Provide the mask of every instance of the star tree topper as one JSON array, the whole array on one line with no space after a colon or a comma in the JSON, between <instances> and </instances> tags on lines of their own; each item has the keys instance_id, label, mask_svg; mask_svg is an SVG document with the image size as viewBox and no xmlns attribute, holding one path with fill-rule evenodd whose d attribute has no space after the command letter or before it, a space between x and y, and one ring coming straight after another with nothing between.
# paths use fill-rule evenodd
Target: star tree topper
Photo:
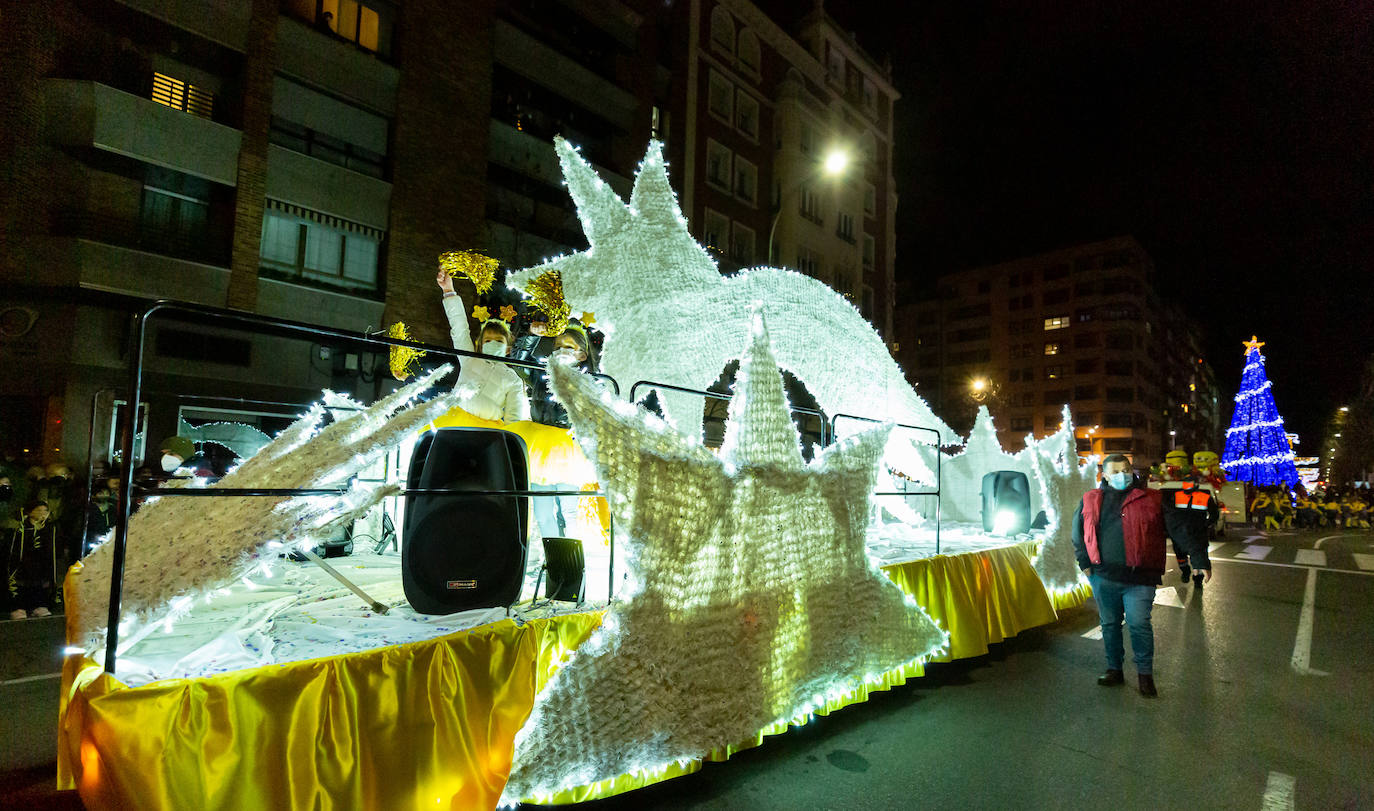
<instances>
[{"instance_id":1,"label":"star tree topper","mask_svg":"<svg viewBox=\"0 0 1374 811\"><path fill-rule=\"evenodd\" d=\"M853 305L825 284L793 271L762 267L723 277L711 256L692 237L669 183L660 143L651 140L627 205L565 139L555 138L555 148L591 248L507 275L509 285L524 292L545 273L559 272L566 301L574 310L593 311L606 337L600 364L627 391L636 381L653 381L703 390L715 382L749 334L752 306L762 306L780 365L798 377L828 415L847 414L934 428L947 440L955 436L917 394L893 360L884 341ZM700 396L658 392L667 416L687 434L700 433L702 409ZM909 444L910 437L891 446L888 461L916 479L929 474ZM865 423L843 421L843 430L856 430Z\"/></svg>"},{"instance_id":2,"label":"star tree topper","mask_svg":"<svg viewBox=\"0 0 1374 811\"><path fill-rule=\"evenodd\" d=\"M549 367L554 391L568 409L577 437L598 470L620 527L628 527L628 566L633 584L608 611L602 625L545 687L516 739L514 767L503 800L513 802L702 756L714 749L744 741L774 723L807 714L827 698L942 649L949 637L869 561L864 544L870 490L890 426L871 429L826 448L809 464L804 461L762 318L741 365L720 457L636 407L602 392L589 377L559 365Z\"/></svg>"}]
</instances>

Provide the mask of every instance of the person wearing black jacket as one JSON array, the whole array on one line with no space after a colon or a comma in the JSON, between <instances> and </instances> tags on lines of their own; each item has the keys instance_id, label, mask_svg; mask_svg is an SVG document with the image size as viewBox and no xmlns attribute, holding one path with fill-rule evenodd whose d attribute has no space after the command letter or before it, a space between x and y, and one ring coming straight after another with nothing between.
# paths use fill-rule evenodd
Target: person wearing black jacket
<instances>
[{"instance_id":1,"label":"person wearing black jacket","mask_svg":"<svg viewBox=\"0 0 1374 811\"><path fill-rule=\"evenodd\" d=\"M1185 584L1191 575L1195 588L1201 589L1205 582L1210 582L1212 574L1208 551L1210 536L1209 529L1215 525L1219 515L1219 507L1213 493L1201 487L1195 476L1191 481L1184 481L1180 487L1162 489L1165 525L1176 551L1188 557L1180 562L1180 580Z\"/></svg>"},{"instance_id":2,"label":"person wearing black jacket","mask_svg":"<svg viewBox=\"0 0 1374 811\"><path fill-rule=\"evenodd\" d=\"M6 574L10 619L38 618L50 616L53 608L61 608L60 583L66 564L65 550L59 549L59 538L55 522L49 520L49 509L46 503L32 500L25 508L25 518L21 526L11 532L7 549Z\"/></svg>"}]
</instances>

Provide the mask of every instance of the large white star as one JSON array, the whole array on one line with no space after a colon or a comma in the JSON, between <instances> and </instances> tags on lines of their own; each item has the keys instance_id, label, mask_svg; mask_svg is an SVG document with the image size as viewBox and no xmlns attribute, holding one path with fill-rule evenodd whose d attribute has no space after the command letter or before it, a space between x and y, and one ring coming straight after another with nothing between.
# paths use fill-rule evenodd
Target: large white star
<instances>
[{"instance_id":1,"label":"large white star","mask_svg":"<svg viewBox=\"0 0 1374 811\"><path fill-rule=\"evenodd\" d=\"M1030 459L1031 451L1027 450L1015 455L1006 453L999 442L990 412L986 406L980 406L975 423L962 451L944 459L941 466L941 520L976 523L981 521L981 491L983 475L991 471L1012 470L1024 473L1029 479L1035 480L1037 473ZM1032 504L1032 516L1039 510L1039 493L1034 493Z\"/></svg>"},{"instance_id":2,"label":"large white star","mask_svg":"<svg viewBox=\"0 0 1374 811\"><path fill-rule=\"evenodd\" d=\"M631 585L607 613L603 624L546 686L516 740L515 762L504 799L516 801L688 759L749 738L772 723L804 713L818 697L856 688L865 679L929 655L947 642L946 634L870 562L863 547L869 496L889 427L871 429L826 448L808 465L801 456L797 433L789 417L781 377L760 320L740 369L720 457L640 409L601 392L589 378L557 365L550 371L554 390L568 408L575 433L597 469L626 540Z\"/></svg>"},{"instance_id":3,"label":"large white star","mask_svg":"<svg viewBox=\"0 0 1374 811\"><path fill-rule=\"evenodd\" d=\"M1066 592L1079 584L1080 576L1073 550L1071 536L1073 515L1083 494L1097 486L1097 460L1094 456L1081 463L1078 455L1074 428L1069 407L1063 406L1061 430L1039 442L1028 436L1025 452L1033 466L1041 488L1041 498L1048 520L1044 542L1039 555L1034 562L1036 572L1051 593Z\"/></svg>"},{"instance_id":4,"label":"large white star","mask_svg":"<svg viewBox=\"0 0 1374 811\"><path fill-rule=\"evenodd\" d=\"M573 311L595 312L598 326L607 332L601 367L619 382L627 396L634 382L651 381L703 389L714 383L749 333L751 307L760 306L766 315L779 364L800 379L824 411L936 428L948 442L954 435L915 392L880 337L854 306L825 284L792 271L762 267L723 277L709 254L692 238L669 183L660 143L651 140L627 206L566 141L554 139L568 186L591 248L507 276L509 285L521 290L543 273L556 270L561 274L564 295ZM701 397L659 392L666 414L687 434L699 433L702 416ZM906 442L894 441L888 461L910 475L925 476L925 467ZM863 424L849 422L847 431Z\"/></svg>"}]
</instances>

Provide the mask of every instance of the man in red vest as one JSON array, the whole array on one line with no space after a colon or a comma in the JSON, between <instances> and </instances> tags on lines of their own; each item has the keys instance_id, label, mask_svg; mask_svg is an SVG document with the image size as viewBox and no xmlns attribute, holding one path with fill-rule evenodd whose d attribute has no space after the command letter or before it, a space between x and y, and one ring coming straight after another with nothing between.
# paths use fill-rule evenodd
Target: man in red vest
<instances>
[{"instance_id":1,"label":"man in red vest","mask_svg":"<svg viewBox=\"0 0 1374 811\"><path fill-rule=\"evenodd\" d=\"M1150 698L1158 694L1153 679L1153 637L1151 611L1156 587L1161 584L1166 561L1166 539L1161 495L1134 475L1130 461L1122 454L1111 454L1102 461L1102 485L1084 495L1074 517L1072 537L1078 564L1090 580L1099 611L1108 669L1098 680L1099 685L1114 686L1124 683L1122 620L1126 622L1131 638L1131 646L1141 694Z\"/></svg>"}]
</instances>

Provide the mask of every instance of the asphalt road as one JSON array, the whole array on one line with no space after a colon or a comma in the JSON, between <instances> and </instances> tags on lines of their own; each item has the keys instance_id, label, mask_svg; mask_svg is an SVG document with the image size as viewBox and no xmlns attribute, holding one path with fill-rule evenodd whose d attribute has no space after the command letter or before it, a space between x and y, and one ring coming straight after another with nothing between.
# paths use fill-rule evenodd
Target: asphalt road
<instances>
[{"instance_id":1,"label":"asphalt road","mask_svg":"<svg viewBox=\"0 0 1374 811\"><path fill-rule=\"evenodd\" d=\"M1145 699L1135 691L1127 652L1127 687L1099 688L1094 679L1104 666L1093 604L1063 613L1055 625L1026 632L977 659L930 667L927 676L816 721L696 774L583 807L588 809L1077 808L1374 808L1374 708L1374 534L1330 532L1260 533L1239 528L1213 551L1215 579L1200 593L1171 572L1154 606L1158 699ZM80 808L79 799L51 792L58 682L50 677L61 640L60 619L0 624L0 706L6 707L0 730L0 807Z\"/></svg>"}]
</instances>

